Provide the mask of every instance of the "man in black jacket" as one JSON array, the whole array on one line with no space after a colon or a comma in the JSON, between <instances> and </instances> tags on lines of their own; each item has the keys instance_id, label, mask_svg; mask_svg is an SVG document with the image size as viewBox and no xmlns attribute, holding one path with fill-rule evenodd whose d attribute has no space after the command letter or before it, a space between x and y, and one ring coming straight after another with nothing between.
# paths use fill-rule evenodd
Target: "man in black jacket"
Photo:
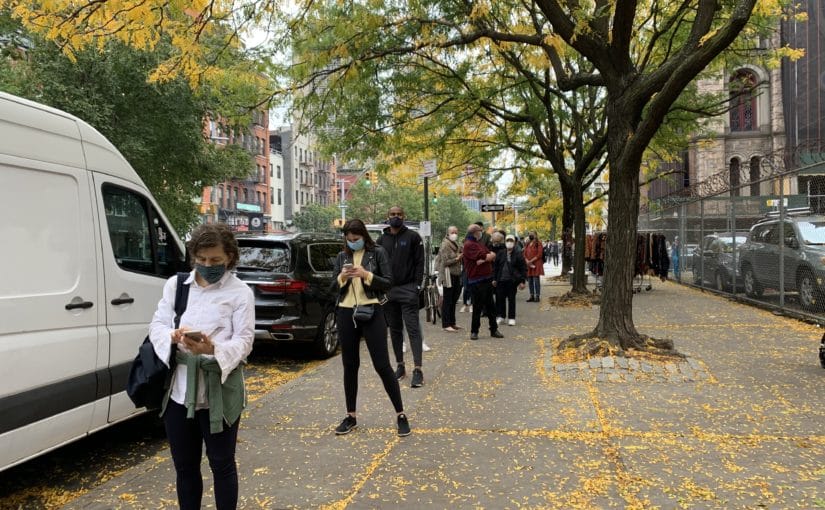
<instances>
[{"instance_id":1,"label":"man in black jacket","mask_svg":"<svg viewBox=\"0 0 825 510\"><path fill-rule=\"evenodd\" d=\"M419 317L419 295L424 279L424 248L421 236L404 225L405 215L402 207L394 206L388 212L389 227L385 229L378 243L389 255L392 269L393 285L388 294L389 300L385 306L385 313L397 362L396 377L400 380L406 376L403 349L403 330L406 326L414 361L414 367L411 383L412 388L423 386L422 360L423 356L423 340Z\"/></svg>"}]
</instances>

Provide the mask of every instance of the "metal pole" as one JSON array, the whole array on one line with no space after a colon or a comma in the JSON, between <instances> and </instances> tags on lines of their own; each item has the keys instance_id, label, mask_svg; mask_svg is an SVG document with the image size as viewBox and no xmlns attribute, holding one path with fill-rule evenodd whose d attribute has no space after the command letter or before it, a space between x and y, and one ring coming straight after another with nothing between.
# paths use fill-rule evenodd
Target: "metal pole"
<instances>
[{"instance_id":1,"label":"metal pole","mask_svg":"<svg viewBox=\"0 0 825 510\"><path fill-rule=\"evenodd\" d=\"M736 295L737 289L737 270L738 266L737 243L736 234L737 230L736 225L736 220L735 205L736 201L731 198L731 224L732 246L733 268L731 293Z\"/></svg>"},{"instance_id":2,"label":"metal pole","mask_svg":"<svg viewBox=\"0 0 825 510\"><path fill-rule=\"evenodd\" d=\"M519 231L518 218L518 208L514 200L513 204L514 216L514 221L515 225L514 226L515 230L515 234L518 235Z\"/></svg>"},{"instance_id":3,"label":"metal pole","mask_svg":"<svg viewBox=\"0 0 825 510\"><path fill-rule=\"evenodd\" d=\"M784 178L780 175L779 192L779 216L780 220L779 229L779 287L780 291L779 302L779 306L783 309L785 304L784 273L784 246L785 242L784 229L785 212L784 203Z\"/></svg>"},{"instance_id":4,"label":"metal pole","mask_svg":"<svg viewBox=\"0 0 825 510\"><path fill-rule=\"evenodd\" d=\"M340 204L342 224L346 222L345 211L347 207L346 205L345 190L344 185L345 181L343 179L338 181L341 186L341 202Z\"/></svg>"},{"instance_id":5,"label":"metal pole","mask_svg":"<svg viewBox=\"0 0 825 510\"><path fill-rule=\"evenodd\" d=\"M699 273L699 283L700 287L704 287L704 258L705 260L704 251L704 211L705 199L700 199L700 225L699 246L700 252L702 255L699 260L700 264ZM694 267L694 272L696 269Z\"/></svg>"},{"instance_id":6,"label":"metal pole","mask_svg":"<svg viewBox=\"0 0 825 510\"><path fill-rule=\"evenodd\" d=\"M423 180L424 184L424 221L429 221L429 208L428 193L429 189L428 184L428 177L425 176Z\"/></svg>"}]
</instances>

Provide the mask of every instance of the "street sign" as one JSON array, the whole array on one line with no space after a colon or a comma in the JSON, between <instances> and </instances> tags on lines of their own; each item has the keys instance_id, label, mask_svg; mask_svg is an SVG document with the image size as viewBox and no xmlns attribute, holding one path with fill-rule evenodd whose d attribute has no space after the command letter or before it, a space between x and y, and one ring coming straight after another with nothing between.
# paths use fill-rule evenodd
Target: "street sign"
<instances>
[{"instance_id":1,"label":"street sign","mask_svg":"<svg viewBox=\"0 0 825 510\"><path fill-rule=\"evenodd\" d=\"M505 204L482 204L481 207L481 211L484 212L501 212L505 210Z\"/></svg>"},{"instance_id":2,"label":"street sign","mask_svg":"<svg viewBox=\"0 0 825 510\"><path fill-rule=\"evenodd\" d=\"M423 161L424 173L420 174L424 178L433 178L437 177L437 160L433 159Z\"/></svg>"}]
</instances>

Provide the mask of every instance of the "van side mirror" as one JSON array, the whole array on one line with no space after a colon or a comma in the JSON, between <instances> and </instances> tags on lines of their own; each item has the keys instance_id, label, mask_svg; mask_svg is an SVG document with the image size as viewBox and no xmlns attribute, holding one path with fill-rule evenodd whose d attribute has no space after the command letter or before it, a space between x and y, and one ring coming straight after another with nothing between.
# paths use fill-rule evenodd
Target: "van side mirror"
<instances>
[{"instance_id":1,"label":"van side mirror","mask_svg":"<svg viewBox=\"0 0 825 510\"><path fill-rule=\"evenodd\" d=\"M796 237L786 237L785 240L785 245L792 249L798 249L799 247L799 243Z\"/></svg>"}]
</instances>

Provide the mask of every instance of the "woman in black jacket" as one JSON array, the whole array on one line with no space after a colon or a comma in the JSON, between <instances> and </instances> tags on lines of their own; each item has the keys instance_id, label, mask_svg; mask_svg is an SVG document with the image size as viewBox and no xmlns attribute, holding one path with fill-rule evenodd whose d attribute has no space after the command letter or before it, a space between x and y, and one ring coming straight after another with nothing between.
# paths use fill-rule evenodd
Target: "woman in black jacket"
<instances>
[{"instance_id":1,"label":"woman in black jacket","mask_svg":"<svg viewBox=\"0 0 825 510\"><path fill-rule=\"evenodd\" d=\"M361 337L365 338L372 362L383 383L397 414L397 429L399 437L409 435L411 431L403 406L399 384L390 365L387 340L387 325L384 317L383 304L387 302L386 293L393 283L389 259L385 251L374 243L363 222L353 218L344 225L345 244L343 251L338 254L334 265L335 281L339 289L337 315L338 338L341 345L347 415L334 432L339 435L347 434L357 427L356 414L356 403L358 387L358 372L360 364L359 341Z\"/></svg>"},{"instance_id":2,"label":"woman in black jacket","mask_svg":"<svg viewBox=\"0 0 825 510\"><path fill-rule=\"evenodd\" d=\"M526 262L522 252L515 242L515 238L511 235L507 235L505 242L506 249L499 250L494 263L494 279L493 284L496 289L496 302L498 322L502 323L505 318L505 301L507 301L507 313L508 325L515 326L516 304L515 298L517 289L524 289L527 270Z\"/></svg>"}]
</instances>

